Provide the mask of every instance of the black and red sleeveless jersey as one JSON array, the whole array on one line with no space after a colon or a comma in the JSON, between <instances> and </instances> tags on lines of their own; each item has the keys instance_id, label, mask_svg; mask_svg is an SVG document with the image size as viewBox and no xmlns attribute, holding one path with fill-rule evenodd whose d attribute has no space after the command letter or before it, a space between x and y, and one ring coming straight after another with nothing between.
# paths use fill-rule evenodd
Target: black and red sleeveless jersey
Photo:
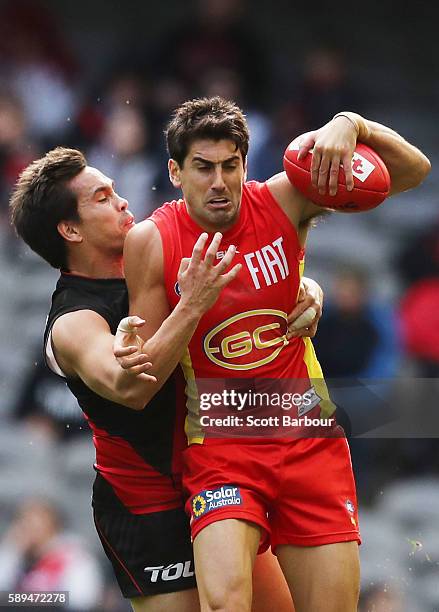
<instances>
[{"instance_id":1,"label":"black and red sleeveless jersey","mask_svg":"<svg viewBox=\"0 0 439 612\"><path fill-rule=\"evenodd\" d=\"M136 411L103 398L92 391L78 378L66 378L67 385L76 398L87 419L92 430L96 454L95 468L98 473L93 490L93 506L107 509L127 509L130 513L138 514L174 508L181 504L181 452L186 443L183 430L185 403L176 399L184 396L184 382L177 371L142 411ZM55 289L44 335L44 345L51 341L51 329L56 319L69 312L80 310L92 310L105 319L114 335L120 319L128 315L128 295L124 279L95 279L62 273Z\"/></svg>"}]
</instances>

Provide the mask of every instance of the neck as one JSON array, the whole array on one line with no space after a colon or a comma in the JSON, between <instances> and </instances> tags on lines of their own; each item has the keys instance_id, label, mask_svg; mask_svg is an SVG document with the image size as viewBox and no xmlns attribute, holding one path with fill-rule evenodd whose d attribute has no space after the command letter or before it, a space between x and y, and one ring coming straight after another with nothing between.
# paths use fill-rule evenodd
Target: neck
<instances>
[{"instance_id":1,"label":"neck","mask_svg":"<svg viewBox=\"0 0 439 612\"><path fill-rule=\"evenodd\" d=\"M114 257L108 257L105 259L101 256L94 259L89 257L83 259L74 257L70 258L68 269L70 273L91 278L124 278L124 272L122 254Z\"/></svg>"},{"instance_id":2,"label":"neck","mask_svg":"<svg viewBox=\"0 0 439 612\"><path fill-rule=\"evenodd\" d=\"M219 232L223 233L231 229L238 223L239 219L240 207L234 216L231 219L225 218L221 220L218 218L216 223L210 223L209 219L203 218L205 217L200 218L196 215L192 211L185 200L186 209L189 216L201 229L209 233L214 233Z\"/></svg>"}]
</instances>

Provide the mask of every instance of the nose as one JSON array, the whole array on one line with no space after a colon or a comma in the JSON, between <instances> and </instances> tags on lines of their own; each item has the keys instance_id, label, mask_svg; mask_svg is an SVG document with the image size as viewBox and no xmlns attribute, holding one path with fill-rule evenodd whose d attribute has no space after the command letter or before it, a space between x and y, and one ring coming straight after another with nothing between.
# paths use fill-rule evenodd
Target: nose
<instances>
[{"instance_id":1,"label":"nose","mask_svg":"<svg viewBox=\"0 0 439 612\"><path fill-rule=\"evenodd\" d=\"M221 166L217 167L215 167L213 182L211 186L212 189L216 191L223 191L225 188L225 184L223 176L223 170Z\"/></svg>"},{"instance_id":2,"label":"nose","mask_svg":"<svg viewBox=\"0 0 439 612\"><path fill-rule=\"evenodd\" d=\"M123 198L118 195L117 196L117 206L118 210L123 211L125 211L128 207L128 201L124 198Z\"/></svg>"}]
</instances>

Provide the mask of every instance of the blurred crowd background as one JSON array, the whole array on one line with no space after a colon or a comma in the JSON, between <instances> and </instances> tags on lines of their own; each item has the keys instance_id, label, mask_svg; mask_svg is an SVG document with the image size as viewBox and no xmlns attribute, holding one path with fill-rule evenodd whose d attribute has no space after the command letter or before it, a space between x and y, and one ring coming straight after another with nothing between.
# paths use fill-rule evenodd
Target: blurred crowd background
<instances>
[{"instance_id":1,"label":"blurred crowd background","mask_svg":"<svg viewBox=\"0 0 439 612\"><path fill-rule=\"evenodd\" d=\"M8 222L8 196L22 167L58 144L83 149L89 161L115 180L118 192L128 199L138 221L163 202L176 196L167 179L163 127L174 107L189 97L218 94L236 100L245 111L251 131L249 178L263 180L280 170L283 150L295 135L321 126L340 110L353 110L396 129L425 152L434 164L431 175L420 189L393 198L374 211L361 215L332 215L319 222L311 234L307 254L307 275L319 281L325 292L325 307L315 346L327 377L346 381L342 389L370 384L383 402L374 408L376 421L356 426L371 407L348 393L343 400L352 435L350 440L361 508L363 577L362 612L435 612L439 611L439 423L422 421L426 406L433 415L439 406L439 155L436 110L439 104L438 47L434 3L394 5L386 1L351 4L251 0L197 0L157 2L2 0L0 4L0 264L2 283L0 334L2 349L0 364L0 589L45 590L63 588L71 591L71 609L116 611L129 609L121 598L93 530L90 506L93 454L90 432L75 401L63 383L46 371L41 358L41 336L57 274L16 239ZM413 428L392 426L395 413L408 414Z\"/></svg>"}]
</instances>

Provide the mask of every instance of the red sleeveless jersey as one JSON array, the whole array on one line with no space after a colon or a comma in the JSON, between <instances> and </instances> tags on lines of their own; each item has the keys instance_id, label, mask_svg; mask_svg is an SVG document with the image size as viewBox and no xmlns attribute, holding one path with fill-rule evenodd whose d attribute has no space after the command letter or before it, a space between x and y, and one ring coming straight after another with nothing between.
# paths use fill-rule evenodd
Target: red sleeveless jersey
<instances>
[{"instance_id":1,"label":"red sleeveless jersey","mask_svg":"<svg viewBox=\"0 0 439 612\"><path fill-rule=\"evenodd\" d=\"M251 182L244 183L241 205L237 222L231 229L225 232L217 256L218 261L222 258L230 245L235 245L237 250L232 264L241 263L242 267L238 275L221 293L216 303L202 318L181 363L185 375L188 413L186 431L190 443L203 441L204 437L200 421L200 380L250 379L257 380L290 379L320 379L323 389L319 387L318 396L323 399L313 414L331 413L334 409L327 398L321 371L309 338L286 340L287 316L296 303L304 261L304 252L300 245L296 229L273 197L266 183ZM164 274L167 297L171 308L175 307L179 299L177 276L182 257L190 257L194 244L203 230L188 214L185 201L181 199L162 205L150 218L156 225L161 235L164 259Z\"/></svg>"}]
</instances>

